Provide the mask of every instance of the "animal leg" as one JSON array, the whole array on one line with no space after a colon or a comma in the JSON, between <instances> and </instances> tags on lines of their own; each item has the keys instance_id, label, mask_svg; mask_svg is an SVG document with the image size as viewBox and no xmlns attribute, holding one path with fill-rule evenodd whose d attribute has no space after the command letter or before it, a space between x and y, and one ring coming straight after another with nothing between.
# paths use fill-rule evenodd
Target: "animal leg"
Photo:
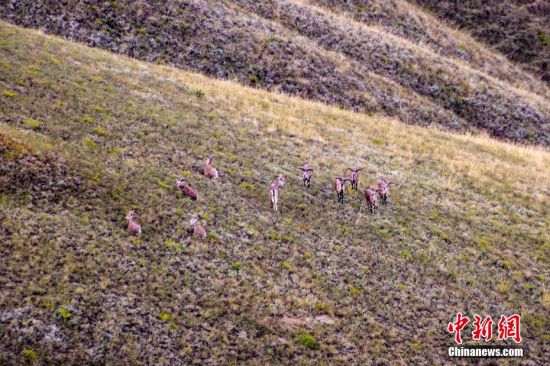
<instances>
[{"instance_id":1,"label":"animal leg","mask_svg":"<svg viewBox=\"0 0 550 366\"><path fill-rule=\"evenodd\" d=\"M276 207L277 201L276 192L275 190L271 190L271 197L272 207L276 212Z\"/></svg>"}]
</instances>

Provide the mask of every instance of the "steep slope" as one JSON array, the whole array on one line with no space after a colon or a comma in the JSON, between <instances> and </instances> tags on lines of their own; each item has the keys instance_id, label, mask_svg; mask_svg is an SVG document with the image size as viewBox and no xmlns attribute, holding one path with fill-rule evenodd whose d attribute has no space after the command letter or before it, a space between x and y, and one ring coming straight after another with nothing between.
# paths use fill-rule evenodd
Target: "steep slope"
<instances>
[{"instance_id":1,"label":"steep slope","mask_svg":"<svg viewBox=\"0 0 550 366\"><path fill-rule=\"evenodd\" d=\"M410 124L429 125L433 124L459 131L481 129L496 137L546 145L550 144L550 93L544 84L506 62L501 56L493 56L471 40L461 46L467 50L463 59L455 59L455 54L446 51L459 46L448 42L449 34L441 30L437 33L431 30L440 26L434 19L426 23L426 31L441 42L425 42L421 44L388 29L370 26L351 20L348 13L336 14L306 2L291 1L258 2L254 1L189 1L105 2L98 4L75 2L42 2L18 1L0 9L0 16L25 26L42 27L50 32L145 60L172 64L222 78L234 79L246 84L283 92L368 113L381 112ZM388 12L391 20L399 15Z\"/></svg>"},{"instance_id":2,"label":"steep slope","mask_svg":"<svg viewBox=\"0 0 550 366\"><path fill-rule=\"evenodd\" d=\"M540 93L547 93L548 89L533 75L524 71L513 63L506 61L506 53L502 54L495 53L480 43L475 41L465 33L458 31L450 27L435 16L419 7L414 5L415 1L393 0L301 0L308 3L313 4L342 13L354 20L406 39L436 52L444 56L463 61L467 64L492 76L522 88ZM438 1L439 6L451 5L450 1ZM479 28L487 25L486 19L478 23ZM416 1L416 3L427 3L424 1ZM478 1L479 5L486 3Z\"/></svg>"},{"instance_id":3,"label":"steep slope","mask_svg":"<svg viewBox=\"0 0 550 366\"><path fill-rule=\"evenodd\" d=\"M0 22L0 160L14 178L0 183L0 363L14 364L35 359L46 364L224 364L239 363L262 364L448 364L447 349L453 341L445 326L458 311L496 316L521 312L527 361L548 364L548 273L550 242L550 154L542 148L519 147L480 136L459 135L407 125L377 115L369 116L161 66L136 61ZM361 195L350 192L344 205L337 204L329 185L334 174L343 174L347 166L365 166L361 187L373 184L382 175L398 182L390 203L376 215L368 215ZM267 185L282 172L289 182L281 191L279 215L271 212L267 194ZM177 176L184 176L202 193L199 201L186 200L172 186ZM139 239L127 236L124 217L131 208L136 209L144 232ZM202 214L208 235L205 241L190 238L188 221L196 214ZM205 155L213 155L222 177L216 183L199 174ZM312 189L302 189L298 167L307 160L316 170ZM24 175L28 160L37 165L39 174ZM56 171L55 179L43 179L42 171ZM13 187L22 174L32 182ZM59 188L67 193L63 200L56 199Z\"/></svg>"},{"instance_id":4,"label":"steep slope","mask_svg":"<svg viewBox=\"0 0 550 366\"><path fill-rule=\"evenodd\" d=\"M513 61L525 65L527 69L540 76L543 81L550 82L550 2L542 0L520 0L464 1L412 0L416 3L459 26L493 47Z\"/></svg>"}]
</instances>

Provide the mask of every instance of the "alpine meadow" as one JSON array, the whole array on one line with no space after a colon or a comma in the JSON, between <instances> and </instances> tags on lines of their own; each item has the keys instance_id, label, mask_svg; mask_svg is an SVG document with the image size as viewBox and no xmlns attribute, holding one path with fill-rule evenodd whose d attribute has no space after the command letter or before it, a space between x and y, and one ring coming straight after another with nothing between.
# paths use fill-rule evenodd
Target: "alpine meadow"
<instances>
[{"instance_id":1,"label":"alpine meadow","mask_svg":"<svg viewBox=\"0 0 550 366\"><path fill-rule=\"evenodd\" d=\"M480 20L472 35L460 27L474 24L472 1L450 16L448 2L283 0L277 1L0 1L0 94L0 365L549 365L550 355L550 90L544 64L549 52L543 36L536 36L531 54L506 54L506 45L519 45L508 27L497 43L489 40ZM449 327L459 312L471 319L462 332L463 346L522 347L524 357L496 358L449 357L448 348L458 345ZM516 9L526 5L524 35L547 34L548 24L541 20L547 8L510 0ZM498 339L500 315L521 315L521 343ZM474 315L491 316L495 324L491 342L472 339Z\"/></svg>"}]
</instances>

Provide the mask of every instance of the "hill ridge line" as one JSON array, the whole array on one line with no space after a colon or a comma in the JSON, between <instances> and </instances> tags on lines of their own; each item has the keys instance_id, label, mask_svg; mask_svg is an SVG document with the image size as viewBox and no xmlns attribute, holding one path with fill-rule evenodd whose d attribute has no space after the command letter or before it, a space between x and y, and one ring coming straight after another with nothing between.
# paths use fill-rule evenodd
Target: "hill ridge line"
<instances>
[{"instance_id":1,"label":"hill ridge line","mask_svg":"<svg viewBox=\"0 0 550 366\"><path fill-rule=\"evenodd\" d=\"M423 45L417 44L403 37L393 34L379 26L368 25L353 19L348 14L336 13L331 10L312 4L307 0L283 0L289 2L307 6L328 16L351 25L382 36L390 38L402 45L406 45L410 49L422 54L433 55L441 58L446 62L460 69L469 71L473 74L480 76L493 81L505 89L510 90L519 95L524 95L535 99L542 104L550 103L550 88L539 81L540 87L545 89L545 95L541 95L527 89L513 85L506 81L496 76L494 76L463 61L452 56L444 55L432 48L427 44ZM498 55L505 63L512 63L508 60L498 52L493 51L494 55ZM530 76L532 75L518 67L518 70ZM472 38L470 41L476 43L476 46L483 47ZM308 38L316 43L320 48L321 46L315 40ZM452 31L460 32L458 29ZM344 55L347 59L349 56ZM268 20L270 19L262 18Z\"/></svg>"}]
</instances>

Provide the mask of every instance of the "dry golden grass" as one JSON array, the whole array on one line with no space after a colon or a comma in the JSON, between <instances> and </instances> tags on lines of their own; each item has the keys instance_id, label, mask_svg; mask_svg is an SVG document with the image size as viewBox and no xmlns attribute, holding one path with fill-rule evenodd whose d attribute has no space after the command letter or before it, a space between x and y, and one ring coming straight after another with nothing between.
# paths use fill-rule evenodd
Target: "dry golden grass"
<instances>
[{"instance_id":1,"label":"dry golden grass","mask_svg":"<svg viewBox=\"0 0 550 366\"><path fill-rule=\"evenodd\" d=\"M432 16L430 16L412 4L401 2L405 9L421 13L427 20L430 27L435 29L443 27L442 31L450 34L461 44L475 54L482 54L487 59L500 61L502 67L507 75L520 74L529 81L524 83L520 79L508 80L502 80L492 75L491 71L494 66L486 70L482 65L472 64L460 59L442 55L428 45L420 43L416 44L405 38L394 35L384 28L376 25L366 25L355 20L347 14L334 12L324 8L309 4L308 0L293 0L293 2L309 7L320 13L325 14L345 24L386 39L389 43L397 45L401 48L410 50L418 56L429 59L442 59L457 70L461 75L470 75L469 80L474 83L476 78L481 77L489 79L503 89L515 94L525 97L542 104L546 103L550 93L548 87L543 83L514 65L503 56L490 51L483 45L457 30L446 26ZM530 91L535 84L535 91Z\"/></svg>"},{"instance_id":2,"label":"dry golden grass","mask_svg":"<svg viewBox=\"0 0 550 366\"><path fill-rule=\"evenodd\" d=\"M36 27L109 50L164 64L168 63L213 75L238 80L244 84L272 90L278 90L356 111L384 113L403 122L424 126L435 124L456 131L470 131L474 126L494 136L522 142L548 144L547 113L546 105L550 92L544 84L518 69L498 55L494 55L473 41L465 42L456 32L414 7L401 2L371 2L362 4L327 0L258 2L242 1L194 2L189 4L165 3L154 6L146 2L126 2L106 3L98 8L92 4L20 2L0 11L0 15L19 24ZM138 14L148 13L149 22L142 27L129 21ZM59 22L50 22L44 13L65 14L59 17ZM83 17L84 21L70 25L67 19ZM378 19L365 9L372 7ZM326 9L332 2L334 11Z\"/></svg>"},{"instance_id":3,"label":"dry golden grass","mask_svg":"<svg viewBox=\"0 0 550 366\"><path fill-rule=\"evenodd\" d=\"M404 0L397 1L396 8L399 12L392 15L397 18L401 15L407 14L415 17L417 21L431 37L436 38L445 51L462 48L468 52L469 61L465 61L459 58L442 54L441 50L437 50L434 45L421 40L415 43L401 36L392 34L395 30L390 27L373 24L367 25L355 19L355 14L345 10L333 10L315 5L315 0L292 0L293 2L308 6L324 13L340 19L344 22L382 35L407 48L412 49L421 54L442 57L465 71L487 76L494 80L499 80L499 84L506 88L510 88L524 96L526 91L537 98L542 94L548 99L550 92L546 84L502 55L492 50L466 33L427 12L423 9L416 5Z\"/></svg>"},{"instance_id":4,"label":"dry golden grass","mask_svg":"<svg viewBox=\"0 0 550 366\"><path fill-rule=\"evenodd\" d=\"M341 110L318 103L278 94L252 89L244 88L230 81L215 81L201 75L181 72L172 68L150 65L167 78L176 83L180 82L205 91L207 100L217 105L225 105L234 115L236 120L246 124L259 118L269 120L271 126L303 139L323 141L327 135L338 136L345 142L353 141L352 145L343 145L343 152L358 155L369 152L370 148L361 149L361 141L372 141L379 137L389 142L385 147L385 154L402 157L410 162L421 156L428 155L446 166L451 176L457 174L466 174L474 180L480 180L480 184L489 183L501 184L508 180L514 183L514 189L525 189L530 186L545 190L550 188L548 180L550 176L550 153L544 147L520 145L498 141L482 133L461 135L442 131L435 128L426 128L402 124L397 121L378 116L370 118L365 115ZM278 100L276 108L271 107L264 111L263 107L266 101Z\"/></svg>"}]
</instances>

